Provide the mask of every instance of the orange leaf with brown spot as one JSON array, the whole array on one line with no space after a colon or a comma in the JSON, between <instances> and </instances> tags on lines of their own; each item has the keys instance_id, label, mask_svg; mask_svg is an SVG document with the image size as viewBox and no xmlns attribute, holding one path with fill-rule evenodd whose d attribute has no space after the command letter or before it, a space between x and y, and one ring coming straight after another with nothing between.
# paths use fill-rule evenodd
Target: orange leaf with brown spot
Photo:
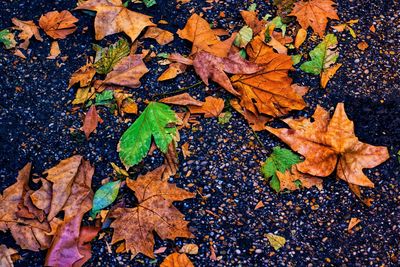
<instances>
[{"instance_id":1,"label":"orange leaf with brown spot","mask_svg":"<svg viewBox=\"0 0 400 267\"><path fill-rule=\"evenodd\" d=\"M116 218L111 225L114 230L112 241L113 244L120 241L125 241L126 250L131 252L133 257L140 253L152 258L155 258L153 253L155 241L152 231L156 232L161 239L174 239L177 237L192 238L193 236L188 229L188 222L184 220L184 215L171 204L176 201L182 201L189 198L193 198L194 194L179 188L165 180L161 179L166 166L162 166L144 175L139 176L136 180L126 179L127 185L134 192L138 202L137 206L133 208L118 208L112 213L112 217Z\"/></svg>"},{"instance_id":2,"label":"orange leaf with brown spot","mask_svg":"<svg viewBox=\"0 0 400 267\"><path fill-rule=\"evenodd\" d=\"M72 87L74 84L79 83L80 88L81 87L85 87L89 86L93 78L96 73L96 70L91 63L88 62L87 64L83 66L72 74L72 75L69 82L68 88Z\"/></svg>"},{"instance_id":3,"label":"orange leaf with brown spot","mask_svg":"<svg viewBox=\"0 0 400 267\"><path fill-rule=\"evenodd\" d=\"M328 18L336 20L339 20L335 6L335 2L331 0L310 0L308 1L300 1L294 4L294 7L292 11L288 16L296 16L298 21L302 28L306 29L310 26L321 38L324 36L327 23L328 23Z\"/></svg>"},{"instance_id":4,"label":"orange leaf with brown spot","mask_svg":"<svg viewBox=\"0 0 400 267\"><path fill-rule=\"evenodd\" d=\"M135 12L130 10L123 5L121 0L88 0L79 5L76 9L79 10L87 10L96 11L97 13L95 20L95 36L96 40L101 40L106 36L121 32L127 33L133 43L146 26L156 26L150 20L152 17Z\"/></svg>"},{"instance_id":5,"label":"orange leaf with brown spot","mask_svg":"<svg viewBox=\"0 0 400 267\"><path fill-rule=\"evenodd\" d=\"M373 168L386 161L389 157L388 151L386 147L378 146L373 146L359 141L354 132L354 126L353 121L349 120L345 112L343 103L339 103L336 108L334 115L330 118L329 113L322 108L318 106L313 116L314 121L305 118L297 119L285 119L284 121L289 125L290 129L283 128L279 129L268 127L266 129L278 137L292 148L292 149L305 157L305 161L296 165L300 172L307 173L311 175L325 177L329 175L336 169L336 175L341 179L351 184L369 187L374 187L374 185L363 172L363 168Z\"/></svg>"},{"instance_id":6,"label":"orange leaf with brown spot","mask_svg":"<svg viewBox=\"0 0 400 267\"><path fill-rule=\"evenodd\" d=\"M75 24L79 20L72 15L69 11L65 10L60 12L56 11L49 12L41 16L39 20L39 26L44 30L46 34L54 39L62 39L66 38L69 34L73 33L77 28Z\"/></svg>"}]
</instances>

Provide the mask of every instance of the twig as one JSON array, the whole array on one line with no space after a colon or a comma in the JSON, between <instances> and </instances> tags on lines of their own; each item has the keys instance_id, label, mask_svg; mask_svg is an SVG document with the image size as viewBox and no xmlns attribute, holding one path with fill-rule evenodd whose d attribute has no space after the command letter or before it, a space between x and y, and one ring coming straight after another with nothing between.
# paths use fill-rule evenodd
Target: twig
<instances>
[{"instance_id":1,"label":"twig","mask_svg":"<svg viewBox=\"0 0 400 267\"><path fill-rule=\"evenodd\" d=\"M192 88L196 87L202 84L203 82L201 81L199 82L198 82L194 84L187 87L181 88L177 90L170 92L168 92L160 94L153 95L153 98L161 96L164 96L173 94L188 90Z\"/></svg>"}]
</instances>

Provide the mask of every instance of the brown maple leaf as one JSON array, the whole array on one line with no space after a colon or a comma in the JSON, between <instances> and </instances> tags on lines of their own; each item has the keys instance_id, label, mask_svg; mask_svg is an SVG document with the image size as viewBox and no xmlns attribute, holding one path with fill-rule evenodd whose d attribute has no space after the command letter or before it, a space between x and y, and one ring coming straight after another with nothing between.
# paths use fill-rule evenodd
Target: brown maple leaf
<instances>
[{"instance_id":1,"label":"brown maple leaf","mask_svg":"<svg viewBox=\"0 0 400 267\"><path fill-rule=\"evenodd\" d=\"M194 267L193 263L190 260L185 253L179 253L175 252L167 256L164 260L160 265L160 267Z\"/></svg>"},{"instance_id":2,"label":"brown maple leaf","mask_svg":"<svg viewBox=\"0 0 400 267\"><path fill-rule=\"evenodd\" d=\"M16 18L12 19L13 24L17 27L14 27L15 29L21 31L18 35L18 36L21 40L25 41L19 45L19 47L26 50L28 47L30 42L29 40L34 36L36 40L41 41L42 43L43 40L39 32L39 29L32 20L28 21L23 21Z\"/></svg>"},{"instance_id":3,"label":"brown maple leaf","mask_svg":"<svg viewBox=\"0 0 400 267\"><path fill-rule=\"evenodd\" d=\"M69 34L73 33L77 28L75 24L78 20L77 18L72 15L68 10L64 10L60 12L56 11L49 12L41 16L39 20L39 26L44 30L46 34L54 39L62 39L66 38Z\"/></svg>"},{"instance_id":4,"label":"brown maple leaf","mask_svg":"<svg viewBox=\"0 0 400 267\"><path fill-rule=\"evenodd\" d=\"M72 75L69 82L68 89L72 87L74 84L79 83L80 88L81 87L86 87L90 85L93 78L96 73L96 70L93 65L89 62L88 62L83 66L72 74Z\"/></svg>"},{"instance_id":5,"label":"brown maple leaf","mask_svg":"<svg viewBox=\"0 0 400 267\"><path fill-rule=\"evenodd\" d=\"M339 20L335 6L335 2L331 0L310 0L308 1L302 1L295 3L292 11L288 16L296 16L297 20L302 28L306 29L310 27L322 38L324 35L327 23L328 23L328 18L332 19Z\"/></svg>"},{"instance_id":6,"label":"brown maple leaf","mask_svg":"<svg viewBox=\"0 0 400 267\"><path fill-rule=\"evenodd\" d=\"M140 84L140 79L143 75L149 71L143 61L141 55L130 54L122 59L116 64L111 72L107 74L106 78L103 82L104 85L111 85L124 86L134 88L140 87L141 83Z\"/></svg>"},{"instance_id":7,"label":"brown maple leaf","mask_svg":"<svg viewBox=\"0 0 400 267\"><path fill-rule=\"evenodd\" d=\"M82 3L75 9L80 10L84 9L87 10L96 11L97 13L95 20L95 36L96 40L100 40L109 35L121 32L123 32L129 36L132 42L136 40L136 39L146 26L157 26L150 21L151 16L144 15L130 10L123 5L121 0L90 0Z\"/></svg>"},{"instance_id":8,"label":"brown maple leaf","mask_svg":"<svg viewBox=\"0 0 400 267\"><path fill-rule=\"evenodd\" d=\"M233 94L238 96L239 94L233 87L226 73L235 74L251 74L255 73L261 69L258 65L245 60L237 53L235 54L229 54L229 56L225 58L215 56L215 55L203 51L197 52L193 61L193 65L196 72L200 77L205 84L209 86L209 79L210 79L216 82L229 92Z\"/></svg>"},{"instance_id":9,"label":"brown maple leaf","mask_svg":"<svg viewBox=\"0 0 400 267\"><path fill-rule=\"evenodd\" d=\"M234 75L231 79L233 86L239 91L240 105L255 114L265 114L275 117L284 115L293 110L302 110L306 105L301 95L291 86L292 80L288 75L288 71L292 69L292 61L290 56L275 53L272 48L265 44L262 37L258 36L247 46L247 52L250 58L250 61L255 63L263 69L257 73L246 75Z\"/></svg>"},{"instance_id":10,"label":"brown maple leaf","mask_svg":"<svg viewBox=\"0 0 400 267\"><path fill-rule=\"evenodd\" d=\"M211 28L209 23L204 19L198 15L194 13L188 20L186 25L183 30L178 30L177 32L180 38L188 40L193 43L192 54L194 54L200 51L204 51L218 57L227 57L235 37L235 35L224 41L220 41L219 37L216 34Z\"/></svg>"},{"instance_id":11,"label":"brown maple leaf","mask_svg":"<svg viewBox=\"0 0 400 267\"><path fill-rule=\"evenodd\" d=\"M330 119L329 113L322 108L318 106L313 116L314 121L305 118L297 119L284 119L284 122L288 124L290 129L283 128L279 129L268 127L266 129L278 137L292 148L292 149L305 157L305 161L301 163L297 164L297 169L302 172L317 176L325 177L329 175L336 169L336 173L339 178L351 184L370 187L374 187L374 185L363 172L363 168L373 168L385 161L389 158L388 149L384 147L373 146L359 141L354 132L354 126L353 122L349 120L345 112L343 103L339 103L332 118Z\"/></svg>"},{"instance_id":12,"label":"brown maple leaf","mask_svg":"<svg viewBox=\"0 0 400 267\"><path fill-rule=\"evenodd\" d=\"M157 27L149 27L143 37L144 38L151 38L156 40L158 44L163 45L165 45L173 41L174 39L174 34L166 30L161 29Z\"/></svg>"},{"instance_id":13,"label":"brown maple leaf","mask_svg":"<svg viewBox=\"0 0 400 267\"><path fill-rule=\"evenodd\" d=\"M221 113L224 107L224 101L223 99L210 96L209 96L207 97L206 97L205 101L202 106L188 106L191 113L194 114L204 114L204 118L217 117Z\"/></svg>"},{"instance_id":14,"label":"brown maple leaf","mask_svg":"<svg viewBox=\"0 0 400 267\"><path fill-rule=\"evenodd\" d=\"M117 218L110 226L115 229L112 240L112 244L124 240L125 244L126 250L131 252L133 257L140 253L152 258L154 258L154 242L153 231L155 231L161 239L174 239L178 237L192 238L193 236L188 229L188 222L184 220L184 215L171 204L175 201L182 201L188 198L193 198L194 194L179 188L174 185L169 183L161 178L164 172L165 166L161 166L153 171L138 177L137 180L126 179L127 185L134 192L138 202L137 207L131 208L118 208L112 213L112 217Z\"/></svg>"}]
</instances>

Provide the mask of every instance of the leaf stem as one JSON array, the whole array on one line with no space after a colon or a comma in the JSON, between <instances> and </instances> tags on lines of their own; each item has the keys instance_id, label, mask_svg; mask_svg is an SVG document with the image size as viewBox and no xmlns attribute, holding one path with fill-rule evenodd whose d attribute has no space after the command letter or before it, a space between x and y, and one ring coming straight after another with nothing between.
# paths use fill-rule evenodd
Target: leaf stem
<instances>
[{"instance_id":1,"label":"leaf stem","mask_svg":"<svg viewBox=\"0 0 400 267\"><path fill-rule=\"evenodd\" d=\"M181 88L177 90L170 92L166 92L161 94L157 94L153 96L153 98L161 96L164 96L173 94L188 90L192 88L196 87L202 84L204 82L200 81L196 83L187 87Z\"/></svg>"}]
</instances>

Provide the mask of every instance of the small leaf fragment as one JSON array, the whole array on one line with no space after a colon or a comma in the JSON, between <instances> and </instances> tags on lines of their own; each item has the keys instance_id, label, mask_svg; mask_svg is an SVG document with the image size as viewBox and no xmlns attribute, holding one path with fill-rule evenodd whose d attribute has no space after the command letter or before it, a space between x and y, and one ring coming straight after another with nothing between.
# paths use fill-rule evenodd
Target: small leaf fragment
<instances>
[{"instance_id":1,"label":"small leaf fragment","mask_svg":"<svg viewBox=\"0 0 400 267\"><path fill-rule=\"evenodd\" d=\"M276 251L283 247L285 245L286 241L286 239L284 237L270 233L269 232L266 236L271 245Z\"/></svg>"}]
</instances>

